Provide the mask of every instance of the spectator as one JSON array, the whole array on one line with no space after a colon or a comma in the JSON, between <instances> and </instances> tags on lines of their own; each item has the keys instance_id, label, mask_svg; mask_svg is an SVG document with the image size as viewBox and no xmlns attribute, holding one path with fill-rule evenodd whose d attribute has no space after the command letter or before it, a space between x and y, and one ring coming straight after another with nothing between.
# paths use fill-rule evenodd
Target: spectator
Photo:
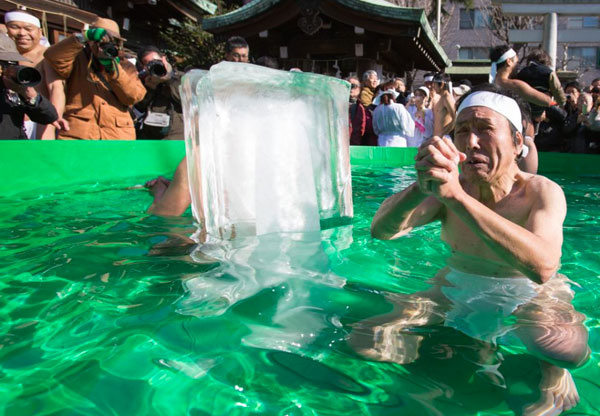
<instances>
[{"instance_id":1,"label":"spectator","mask_svg":"<svg viewBox=\"0 0 600 416\"><path fill-rule=\"evenodd\" d=\"M117 23L109 19L98 18L83 34L79 33L69 37L47 49L44 56L61 77L66 80L66 97L65 117L70 124L71 130L67 132L60 131L58 139L97 140L135 140L135 130L133 121L128 111L130 107L144 98L146 91L139 78L135 67L127 60L121 60L118 55L124 40L120 35Z\"/></svg>"},{"instance_id":2,"label":"spectator","mask_svg":"<svg viewBox=\"0 0 600 416\"><path fill-rule=\"evenodd\" d=\"M592 89L595 88L600 88L600 78L596 78L594 79L593 79L590 86L588 90L591 92Z\"/></svg>"},{"instance_id":3,"label":"spectator","mask_svg":"<svg viewBox=\"0 0 600 416\"><path fill-rule=\"evenodd\" d=\"M140 70L140 77L147 91L146 95L143 100L134 105L134 109L139 115L136 122L137 139L161 140L160 139L180 140L184 139L184 126L180 94L179 89L182 74L174 69L163 54L154 46L146 46L139 50L137 57L138 66Z\"/></svg>"},{"instance_id":4,"label":"spectator","mask_svg":"<svg viewBox=\"0 0 600 416\"><path fill-rule=\"evenodd\" d=\"M262 66L274 69L279 69L279 65L276 58L275 58L268 56L260 56L256 61L256 65Z\"/></svg>"},{"instance_id":5,"label":"spectator","mask_svg":"<svg viewBox=\"0 0 600 416\"><path fill-rule=\"evenodd\" d=\"M377 106L373 113L373 130L378 136L378 146L395 147L407 147L407 138L414 135L415 124L410 115L404 106L395 102L398 96L398 94L395 89L391 88L382 91L378 94L373 103Z\"/></svg>"},{"instance_id":6,"label":"spectator","mask_svg":"<svg viewBox=\"0 0 600 416\"><path fill-rule=\"evenodd\" d=\"M576 81L571 81L566 84L564 89L566 101L564 108L567 114L564 131L567 136L568 134L568 150L574 152L580 153L585 152L585 128L583 122L584 121L581 115L582 106L585 99L581 92L581 85Z\"/></svg>"},{"instance_id":7,"label":"spectator","mask_svg":"<svg viewBox=\"0 0 600 416\"><path fill-rule=\"evenodd\" d=\"M407 138L407 147L419 147L423 141L427 140L433 136L434 119L433 112L431 109L425 107L425 103L429 95L429 91L427 87L421 85L414 93L412 104L408 106L408 111L412 118L415 125L414 134Z\"/></svg>"},{"instance_id":8,"label":"spectator","mask_svg":"<svg viewBox=\"0 0 600 416\"><path fill-rule=\"evenodd\" d=\"M32 121L42 124L53 124L57 127L68 130L68 125L62 119L58 122L58 116L55 109L49 101L41 95L31 86L25 86L15 81L13 74L19 68L14 62L28 60L23 55L19 54L13 40L4 34L0 34L0 63L1 67L0 90L1 97L0 102L1 113L0 128L0 139L7 140L27 139L23 128L24 116L28 115ZM32 68L27 68L26 71L37 71Z\"/></svg>"},{"instance_id":9,"label":"spectator","mask_svg":"<svg viewBox=\"0 0 600 416\"><path fill-rule=\"evenodd\" d=\"M394 88L399 94L399 95L396 101L398 103L406 106L408 102L408 97L406 91L406 87L403 79L398 77L394 78Z\"/></svg>"},{"instance_id":10,"label":"spectator","mask_svg":"<svg viewBox=\"0 0 600 416\"><path fill-rule=\"evenodd\" d=\"M439 98L434 103L432 108L434 119L434 126L433 135L441 137L452 133L456 116L455 105L455 101L451 91L450 75L444 73L440 73L435 75L433 82L433 89Z\"/></svg>"},{"instance_id":11,"label":"spectator","mask_svg":"<svg viewBox=\"0 0 600 416\"><path fill-rule=\"evenodd\" d=\"M226 41L225 48L226 55L225 56L225 60L231 62L240 62L245 63L249 62L249 45L243 37L237 36L232 36Z\"/></svg>"},{"instance_id":12,"label":"spectator","mask_svg":"<svg viewBox=\"0 0 600 416\"><path fill-rule=\"evenodd\" d=\"M372 70L367 70L363 75L363 87L359 96L359 100L366 108L372 104L376 89L379 84L378 76L376 71Z\"/></svg>"},{"instance_id":13,"label":"spectator","mask_svg":"<svg viewBox=\"0 0 600 416\"><path fill-rule=\"evenodd\" d=\"M349 109L350 131L350 145L361 145L366 128L367 111L363 105L357 100L360 92L360 84L358 78L353 76L351 76L345 79L351 84L351 87L349 101L350 102Z\"/></svg>"},{"instance_id":14,"label":"spectator","mask_svg":"<svg viewBox=\"0 0 600 416\"><path fill-rule=\"evenodd\" d=\"M64 110L65 100L64 82L50 65L44 59L44 52L47 48L42 35L40 20L25 10L10 10L4 16L8 36L15 41L18 52L27 59L19 61L19 65L34 67L40 72L42 79L36 88L37 92L50 100L61 119ZM28 119L25 123L28 138L35 139L47 139L52 140L56 138L56 131L53 124L38 125Z\"/></svg>"},{"instance_id":15,"label":"spectator","mask_svg":"<svg viewBox=\"0 0 600 416\"><path fill-rule=\"evenodd\" d=\"M465 84L459 84L459 85L452 88L452 93L455 100L456 101L465 94L471 90L471 87Z\"/></svg>"}]
</instances>

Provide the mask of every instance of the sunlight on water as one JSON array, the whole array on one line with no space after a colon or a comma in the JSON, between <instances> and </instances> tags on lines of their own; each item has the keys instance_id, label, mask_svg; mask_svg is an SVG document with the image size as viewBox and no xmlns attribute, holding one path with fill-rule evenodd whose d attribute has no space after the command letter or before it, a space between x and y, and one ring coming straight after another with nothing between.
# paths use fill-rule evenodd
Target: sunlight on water
<instances>
[{"instance_id":1,"label":"sunlight on water","mask_svg":"<svg viewBox=\"0 0 600 416\"><path fill-rule=\"evenodd\" d=\"M355 217L351 225L324 230L319 234L270 235L196 247L190 237L195 229L191 217L164 219L143 214L151 199L146 191L125 189L143 178L122 184L99 184L0 201L0 413L7 415L183 415L236 415L257 414L280 415L347 414L358 415L423 414L440 415L511 414L535 398L539 374L537 361L516 344L490 353L505 381L502 387L480 363L480 343L455 330L441 326L417 329L422 351L419 359L407 365L370 361L356 353L347 341L359 321L391 311L394 296L429 289L427 281L443 266L448 251L439 240L439 224L432 224L396 242L387 242L370 239L370 220L383 199L415 178L413 169L357 169L353 172ZM593 355L585 366L572 371L581 399L575 414L597 415L600 404L598 394L600 339L598 325L600 227L597 220L600 184L595 178L551 177L564 187L569 204L561 271L576 283L574 305L586 318Z\"/></svg>"}]
</instances>

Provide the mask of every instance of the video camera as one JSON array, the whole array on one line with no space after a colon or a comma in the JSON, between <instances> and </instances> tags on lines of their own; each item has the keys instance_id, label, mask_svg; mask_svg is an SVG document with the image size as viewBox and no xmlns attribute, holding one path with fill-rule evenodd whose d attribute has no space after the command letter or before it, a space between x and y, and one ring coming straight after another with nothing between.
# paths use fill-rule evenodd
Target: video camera
<instances>
[{"instance_id":1,"label":"video camera","mask_svg":"<svg viewBox=\"0 0 600 416\"><path fill-rule=\"evenodd\" d=\"M141 78L142 77L149 75L161 78L167 75L167 69L161 60L151 60L146 66L139 74Z\"/></svg>"},{"instance_id":2,"label":"video camera","mask_svg":"<svg viewBox=\"0 0 600 416\"><path fill-rule=\"evenodd\" d=\"M41 83L42 78L41 73L36 69L32 67L28 67L20 65L10 62L2 63L3 75L10 79L16 83L26 87L34 87Z\"/></svg>"}]
</instances>

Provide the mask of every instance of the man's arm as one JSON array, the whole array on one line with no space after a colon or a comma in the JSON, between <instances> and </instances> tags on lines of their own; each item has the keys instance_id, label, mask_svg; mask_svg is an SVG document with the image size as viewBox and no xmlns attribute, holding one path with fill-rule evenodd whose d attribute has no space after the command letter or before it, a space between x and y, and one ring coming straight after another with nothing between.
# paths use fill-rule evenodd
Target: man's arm
<instances>
[{"instance_id":1,"label":"man's arm","mask_svg":"<svg viewBox=\"0 0 600 416\"><path fill-rule=\"evenodd\" d=\"M83 46L79 40L75 36L71 36L51 46L44 52L44 56L47 61L60 77L64 79L68 79L72 71L74 62L77 56L83 48Z\"/></svg>"},{"instance_id":2,"label":"man's arm","mask_svg":"<svg viewBox=\"0 0 600 416\"><path fill-rule=\"evenodd\" d=\"M382 204L375 215L371 225L371 235L375 238L385 240L394 239L406 235L414 228L434 221L440 217L443 206L435 197L429 196L421 192L418 184L416 182L401 192L387 198Z\"/></svg>"},{"instance_id":3,"label":"man's arm","mask_svg":"<svg viewBox=\"0 0 600 416\"><path fill-rule=\"evenodd\" d=\"M131 106L145 98L146 90L142 83L134 66L129 62L124 60L117 64L119 66L119 70L108 74L108 81L113 91L119 100L124 105Z\"/></svg>"},{"instance_id":4,"label":"man's arm","mask_svg":"<svg viewBox=\"0 0 600 416\"><path fill-rule=\"evenodd\" d=\"M64 81L57 73L48 62L45 58L42 62L42 69L44 73L44 78L49 94L49 100L56 109L59 120L63 115L66 101ZM43 140L54 140L56 137L56 128L52 125L45 125L40 133L39 138Z\"/></svg>"},{"instance_id":5,"label":"man's arm","mask_svg":"<svg viewBox=\"0 0 600 416\"><path fill-rule=\"evenodd\" d=\"M510 79L508 80L503 80L501 85L519 94L522 98L531 103L544 107L550 106L552 103L552 98L549 96L535 89L525 82L520 80L514 79Z\"/></svg>"},{"instance_id":6,"label":"man's arm","mask_svg":"<svg viewBox=\"0 0 600 416\"><path fill-rule=\"evenodd\" d=\"M177 167L172 181L162 196L157 194L153 203L148 210L148 213L163 216L179 216L184 213L191 203L191 196L188 181L186 157L184 157Z\"/></svg>"}]
</instances>

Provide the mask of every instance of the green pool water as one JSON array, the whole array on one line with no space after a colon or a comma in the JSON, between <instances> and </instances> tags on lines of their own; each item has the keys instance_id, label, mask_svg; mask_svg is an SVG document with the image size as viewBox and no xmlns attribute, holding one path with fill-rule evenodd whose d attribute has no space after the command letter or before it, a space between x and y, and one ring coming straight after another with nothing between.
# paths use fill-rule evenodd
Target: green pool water
<instances>
[{"instance_id":1,"label":"green pool water","mask_svg":"<svg viewBox=\"0 0 600 416\"><path fill-rule=\"evenodd\" d=\"M398 241L387 242L370 239L369 222L382 200L392 192L400 190L414 178L414 170L358 167L353 170L355 217L351 225L327 230L316 236L270 236L235 243L194 248L187 237L195 230L190 215L168 220L143 214L151 199L145 190L126 188L144 181L145 177L27 192L0 199L0 414L5 415L442 415L511 415L524 404L535 399L539 373L537 360L518 348L500 348L501 372L507 383L503 389L479 375L473 358L478 347L468 337L448 328L434 328L419 360L407 365L369 361L354 352L346 342L354 323L392 309L385 293L411 293L428 288L426 280L442 267L447 250L439 240L438 224L429 225ZM568 204L561 272L577 283L574 308L586 315L593 355L583 367L572 371L582 403L566 414L591 415L600 414L598 313L600 228L597 218L600 184L598 177L549 176L565 188Z\"/></svg>"}]
</instances>

